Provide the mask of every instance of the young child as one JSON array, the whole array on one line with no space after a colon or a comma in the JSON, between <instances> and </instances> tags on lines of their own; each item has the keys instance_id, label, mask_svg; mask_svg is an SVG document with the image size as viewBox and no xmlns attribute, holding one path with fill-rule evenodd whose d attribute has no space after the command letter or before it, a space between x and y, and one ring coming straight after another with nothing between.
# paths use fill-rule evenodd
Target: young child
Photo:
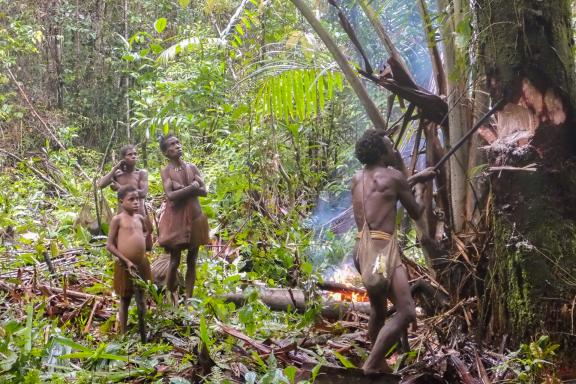
<instances>
[{"instance_id":1,"label":"young child","mask_svg":"<svg viewBox=\"0 0 576 384\"><path fill-rule=\"evenodd\" d=\"M145 219L139 212L140 197L136 188L130 184L119 188L117 195L122 211L111 219L107 245L107 250L116 257L114 268L114 278L113 285L115 291L120 298L119 319L119 333L126 333L128 308L132 297L134 294L138 310L139 330L142 342L146 342L144 317L146 310L146 306L142 289L133 282L133 276L138 276L144 280L150 280L151 274L149 262L146 256L146 242L147 228Z\"/></svg>"},{"instance_id":2,"label":"young child","mask_svg":"<svg viewBox=\"0 0 576 384\"><path fill-rule=\"evenodd\" d=\"M139 196L139 208L138 213L144 217L147 231L147 248L151 249L153 241L152 238L152 223L147 214L145 201L148 191L148 172L144 169L136 169L138 156L136 148L133 144L123 146L120 150L120 157L123 159L113 167L111 171L100 179L97 184L100 189L104 188L109 185L113 191L118 191L122 186L131 185L135 187ZM122 207L120 202L117 211L118 213L122 211Z\"/></svg>"}]
</instances>

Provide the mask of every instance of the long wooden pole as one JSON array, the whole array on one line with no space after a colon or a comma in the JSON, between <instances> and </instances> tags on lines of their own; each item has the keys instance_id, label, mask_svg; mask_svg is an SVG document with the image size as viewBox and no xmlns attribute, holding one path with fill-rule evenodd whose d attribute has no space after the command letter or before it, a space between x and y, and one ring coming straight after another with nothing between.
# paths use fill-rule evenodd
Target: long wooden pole
<instances>
[{"instance_id":1,"label":"long wooden pole","mask_svg":"<svg viewBox=\"0 0 576 384\"><path fill-rule=\"evenodd\" d=\"M484 122L498 110L501 108L505 101L504 99L500 99L482 118L480 118L477 122L465 135L461 137L459 141L443 156L434 167L434 170L438 170L474 133L482 126Z\"/></svg>"}]
</instances>

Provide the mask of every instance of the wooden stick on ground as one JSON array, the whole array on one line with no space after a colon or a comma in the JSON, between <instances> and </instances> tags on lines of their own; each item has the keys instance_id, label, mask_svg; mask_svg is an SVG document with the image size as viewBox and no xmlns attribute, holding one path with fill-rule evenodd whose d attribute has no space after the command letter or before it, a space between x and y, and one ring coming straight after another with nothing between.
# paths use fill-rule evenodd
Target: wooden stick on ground
<instances>
[{"instance_id":1,"label":"wooden stick on ground","mask_svg":"<svg viewBox=\"0 0 576 384\"><path fill-rule=\"evenodd\" d=\"M65 195L68 195L68 192L61 187L38 170L38 169L31 165L26 163L25 160L20 157L16 155L6 151L0 148L0 152L10 157L11 157L25 165L35 174L41 179L52 186L60 192Z\"/></svg>"},{"instance_id":2,"label":"wooden stick on ground","mask_svg":"<svg viewBox=\"0 0 576 384\"><path fill-rule=\"evenodd\" d=\"M93 304L92 309L85 327L83 331L83 334L85 334L89 333L91 329L94 316L98 306L100 305L100 301L96 299Z\"/></svg>"},{"instance_id":3,"label":"wooden stick on ground","mask_svg":"<svg viewBox=\"0 0 576 384\"><path fill-rule=\"evenodd\" d=\"M45 292L49 292L53 294L66 294L66 296L75 299L84 300L93 299L97 300L102 298L105 295L94 295L82 292L66 289L66 292L62 288L50 286L45 284L40 284L36 286L40 291ZM23 287L16 284L9 283L4 281L0 280L0 290L7 292L13 291ZM105 296L112 300L114 299L110 296Z\"/></svg>"}]
</instances>

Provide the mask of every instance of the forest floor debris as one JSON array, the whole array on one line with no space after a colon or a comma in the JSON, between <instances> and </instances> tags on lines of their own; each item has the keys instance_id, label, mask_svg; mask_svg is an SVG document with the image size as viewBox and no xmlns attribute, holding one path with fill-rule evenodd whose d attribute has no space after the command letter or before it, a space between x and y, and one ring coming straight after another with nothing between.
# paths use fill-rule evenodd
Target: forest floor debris
<instances>
[{"instance_id":1,"label":"forest floor debris","mask_svg":"<svg viewBox=\"0 0 576 384\"><path fill-rule=\"evenodd\" d=\"M239 324L231 324L218 318L217 309L211 321L195 313L194 305L176 311L163 305L161 295L150 299L149 322L157 322L150 329L150 344L139 346L131 332L127 338L116 336L112 331L117 302L110 293L105 291L95 294L85 292L105 285L101 271L96 273L86 262L91 253L75 248L61 253L51 260L57 275L50 274L45 262L4 271L0 276L0 290L5 292L4 308L21 308L20 315L23 321L27 317L24 309L30 302L43 311L40 315L55 320L55 325L76 329L76 333L106 346L114 345L118 341L127 344L128 359L142 360L141 348L158 349L158 353L146 357L153 362L146 370L135 370L135 376L119 375L121 379L137 383L149 381L153 378L179 377L194 382L224 378L231 382L250 382L251 375L260 368L273 372L281 368L282 374L301 380L315 379L317 383L329 382L322 377L331 377L330 382L362 383L409 383L489 383L515 377L512 355L494 352L475 342L470 330L473 326L476 300L472 298L462 300L434 316L426 317L422 308L417 322L409 332L410 351L401 351L401 345L390 354L389 361L395 368L398 376L363 377L355 367L360 367L367 356L370 344L367 340L367 313L354 309L354 304L367 305L363 303L344 302L346 310L338 316L321 316L298 332L274 331L272 336L261 340L255 332L249 332ZM248 301L266 303L266 295L270 288L236 294ZM300 305L288 306L279 310L289 311L298 309ZM299 301L304 301L304 293L294 289ZM342 287L329 283L324 283L332 291ZM106 369L116 371L121 366L109 365ZM305 314L293 316L305 316L307 309L304 304L299 310ZM350 291L361 293L363 289L350 287ZM137 368L145 367L145 363L133 363ZM288 289L275 289L285 295ZM72 357L71 364L81 364ZM56 337L46 333L46 339Z\"/></svg>"}]
</instances>

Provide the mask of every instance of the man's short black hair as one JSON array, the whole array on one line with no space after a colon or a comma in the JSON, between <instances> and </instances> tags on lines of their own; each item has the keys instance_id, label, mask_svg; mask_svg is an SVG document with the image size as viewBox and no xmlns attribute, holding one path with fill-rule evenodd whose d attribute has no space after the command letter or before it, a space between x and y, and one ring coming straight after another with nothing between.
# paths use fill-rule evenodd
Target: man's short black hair
<instances>
[{"instance_id":1,"label":"man's short black hair","mask_svg":"<svg viewBox=\"0 0 576 384\"><path fill-rule=\"evenodd\" d=\"M165 136L160 136L159 145L162 152L165 153L167 149L167 140L173 137L177 137L173 134L171 133Z\"/></svg>"},{"instance_id":2,"label":"man's short black hair","mask_svg":"<svg viewBox=\"0 0 576 384\"><path fill-rule=\"evenodd\" d=\"M388 154L388 149L384 142L385 131L380 129L367 129L356 143L355 148L355 156L363 165L372 165L378 162L382 155Z\"/></svg>"},{"instance_id":3,"label":"man's short black hair","mask_svg":"<svg viewBox=\"0 0 576 384\"><path fill-rule=\"evenodd\" d=\"M119 200L123 200L126 196L127 195L132 192L137 192L137 189L132 185L125 185L120 188L117 193L117 197Z\"/></svg>"}]
</instances>

